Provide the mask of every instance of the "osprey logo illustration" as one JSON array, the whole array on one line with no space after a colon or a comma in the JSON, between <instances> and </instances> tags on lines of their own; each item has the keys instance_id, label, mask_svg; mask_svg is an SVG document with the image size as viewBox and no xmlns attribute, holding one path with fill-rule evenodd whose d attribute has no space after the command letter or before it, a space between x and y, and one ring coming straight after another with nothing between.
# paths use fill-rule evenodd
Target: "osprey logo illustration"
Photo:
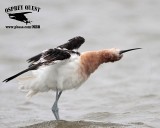
<instances>
[{"instance_id":1,"label":"osprey logo illustration","mask_svg":"<svg viewBox=\"0 0 160 128\"><path fill-rule=\"evenodd\" d=\"M38 18L35 18L36 15L39 16L39 13L41 9L40 7L31 5L13 5L15 6L6 7L5 10L6 16L7 18L13 20L11 21L15 20L17 22L13 22L13 24L11 25L7 25L6 28L9 29L40 29L40 25L35 23L38 22L34 20Z\"/></svg>"},{"instance_id":2,"label":"osprey logo illustration","mask_svg":"<svg viewBox=\"0 0 160 128\"><path fill-rule=\"evenodd\" d=\"M27 17L26 18L25 14L31 13L33 12L23 12L19 13L8 13L9 18L12 19L20 21L26 23L26 26L29 22L30 23L33 21L29 21Z\"/></svg>"}]
</instances>

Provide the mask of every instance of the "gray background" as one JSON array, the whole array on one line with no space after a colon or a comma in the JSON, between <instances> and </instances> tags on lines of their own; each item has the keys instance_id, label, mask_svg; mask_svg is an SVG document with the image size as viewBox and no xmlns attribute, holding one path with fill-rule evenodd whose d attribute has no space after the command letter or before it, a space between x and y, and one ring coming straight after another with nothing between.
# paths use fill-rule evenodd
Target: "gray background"
<instances>
[{"instance_id":1,"label":"gray background","mask_svg":"<svg viewBox=\"0 0 160 128\"><path fill-rule=\"evenodd\" d=\"M98 50L113 47L123 49L142 47L142 50L126 53L121 61L114 63L103 64L90 78L83 86L76 90L67 91L63 93L59 103L60 113L61 119L68 120L83 120L130 124L134 124L138 127L153 127L158 128L160 125L160 75L160 58L160 0L81 0L77 1L71 0L63 0L59 1L53 0L48 1L40 0L39 1L33 0L22 1L16 0L2 0L0 6L0 13L1 17L0 24L0 81L22 70L27 67L26 59L48 48L52 48L64 43L69 39L75 36L83 36L86 40L85 44L81 47L80 52L91 50ZM55 96L54 92L42 93L35 96L29 100L25 100L25 93L20 92L17 88L17 82L15 80L6 84L1 82L0 91L0 127L3 128L23 126L47 120L53 120L54 117L51 111L51 107L54 101ZM21 4L24 5L28 4L42 7L39 13L35 12L26 15L32 20L32 24L41 24L41 29L34 30L26 29L6 29L5 25L25 25L24 23L9 19L4 10L8 7Z\"/></svg>"}]
</instances>

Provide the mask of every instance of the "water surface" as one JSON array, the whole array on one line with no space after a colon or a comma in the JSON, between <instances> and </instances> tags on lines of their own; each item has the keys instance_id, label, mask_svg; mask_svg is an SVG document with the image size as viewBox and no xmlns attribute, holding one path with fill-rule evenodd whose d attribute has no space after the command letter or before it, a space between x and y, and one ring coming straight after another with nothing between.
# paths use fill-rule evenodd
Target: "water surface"
<instances>
[{"instance_id":1,"label":"water surface","mask_svg":"<svg viewBox=\"0 0 160 128\"><path fill-rule=\"evenodd\" d=\"M81 47L80 51L95 50L114 47L124 49L139 47L144 48L142 50L126 53L121 61L114 63L103 64L89 79L83 86L76 90L65 91L62 95L59 104L61 119L65 120L74 121L80 120L117 123L126 124L133 124L138 127L144 128L149 127L158 128L160 125L160 71L159 67L160 63L160 0L104 0L99 1L95 0L85 0L77 1L69 0L55 1L51 0L45 1L41 0L37 1L33 0L25 1L20 1L16 0L12 1L6 1L2 0L0 5L1 9L0 13L2 18L0 22L0 36L1 34L0 43L0 81L22 70L27 67L26 59L40 52L45 49L55 47L75 36L83 36L86 40L85 44ZM35 96L29 100L25 100L25 93L21 92L17 89L16 79L6 84L1 82L0 95L1 99L0 106L0 127L3 128L24 126L45 121L54 120L54 117L51 111L51 107L55 98L55 92L42 93ZM41 7L40 12L35 14L33 19L33 23L41 25L41 29L33 30L21 29L11 30L5 28L5 25L25 25L23 23L9 19L7 15L4 11L5 8L14 5L18 5L21 4L26 4L35 5Z\"/></svg>"}]
</instances>

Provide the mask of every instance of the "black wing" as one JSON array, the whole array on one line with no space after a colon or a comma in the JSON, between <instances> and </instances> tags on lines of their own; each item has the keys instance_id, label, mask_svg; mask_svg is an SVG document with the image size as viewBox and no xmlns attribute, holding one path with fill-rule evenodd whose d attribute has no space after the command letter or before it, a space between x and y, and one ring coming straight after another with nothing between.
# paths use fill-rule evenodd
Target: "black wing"
<instances>
[{"instance_id":1,"label":"black wing","mask_svg":"<svg viewBox=\"0 0 160 128\"><path fill-rule=\"evenodd\" d=\"M32 66L14 75L4 80L3 82L7 82L17 77L22 74L27 72L31 70L36 70L40 65L40 63L37 64Z\"/></svg>"},{"instance_id":2,"label":"black wing","mask_svg":"<svg viewBox=\"0 0 160 128\"><path fill-rule=\"evenodd\" d=\"M68 50L72 50L77 49L85 42L85 39L83 37L79 36L73 38L69 40L68 41L68 42L57 47L63 49L64 49L64 48Z\"/></svg>"},{"instance_id":3,"label":"black wing","mask_svg":"<svg viewBox=\"0 0 160 128\"><path fill-rule=\"evenodd\" d=\"M73 38L69 40L68 41L68 42L64 44L57 47L57 48L64 49L64 48L68 50L71 50L70 52L72 52L72 49L73 50L76 49L78 49L85 41L85 39L83 37L79 36ZM43 53L41 53L37 55L32 57L33 58L29 58L27 61L27 62L31 63L29 62L33 63L36 62L41 58L42 54ZM73 52L74 53L74 50Z\"/></svg>"},{"instance_id":4,"label":"black wing","mask_svg":"<svg viewBox=\"0 0 160 128\"><path fill-rule=\"evenodd\" d=\"M70 58L70 56L71 56L69 52L59 49L55 48L56 49L49 49L45 51L42 53L41 54L41 59L40 57L39 62L43 64L43 65L47 65L52 63L58 60L62 60ZM33 65L34 65L34 63L30 64Z\"/></svg>"},{"instance_id":5,"label":"black wing","mask_svg":"<svg viewBox=\"0 0 160 128\"><path fill-rule=\"evenodd\" d=\"M40 58L38 62L30 64L28 68L18 73L17 74L10 77L4 80L3 82L7 82L17 77L22 74L32 70L35 70L44 65L48 65L52 64L56 61L58 60L62 60L70 58L71 55L67 52L59 49L51 49L47 50L43 53L42 53Z\"/></svg>"},{"instance_id":6,"label":"black wing","mask_svg":"<svg viewBox=\"0 0 160 128\"><path fill-rule=\"evenodd\" d=\"M42 54L43 53L41 53L37 55L28 59L27 62L31 63L29 62L35 62L39 60L41 58Z\"/></svg>"},{"instance_id":7,"label":"black wing","mask_svg":"<svg viewBox=\"0 0 160 128\"><path fill-rule=\"evenodd\" d=\"M58 48L52 49L46 50L46 51L39 54L28 59L27 61L30 63L31 63L28 68L20 72L15 75L8 78L3 81L3 82L7 82L17 77L22 74L31 70L35 70L39 68L40 66L44 65L48 65L52 63L57 60L62 60L70 58L70 53L77 53L71 50L78 49L85 41L86 40L82 37L78 36L79 37L75 37L69 40L68 41L68 42L64 44L57 47ZM31 12L26 12L23 14L29 13ZM63 50L64 49L66 50Z\"/></svg>"}]
</instances>

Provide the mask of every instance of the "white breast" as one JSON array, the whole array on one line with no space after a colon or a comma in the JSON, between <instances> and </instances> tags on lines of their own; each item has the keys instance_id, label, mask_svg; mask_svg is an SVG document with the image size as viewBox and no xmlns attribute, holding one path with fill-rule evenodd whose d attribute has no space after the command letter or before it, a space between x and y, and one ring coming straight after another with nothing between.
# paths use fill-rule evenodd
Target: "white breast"
<instances>
[{"instance_id":1,"label":"white breast","mask_svg":"<svg viewBox=\"0 0 160 128\"><path fill-rule=\"evenodd\" d=\"M52 65L41 68L37 70L33 71L33 75L36 77L28 83L22 86L21 87L30 91L31 92L42 92L52 90L56 90L57 87L60 90L65 90L69 89L78 88L86 79L86 77L83 77L80 72L80 58L78 55L74 54L70 57L70 59L62 61L63 62L57 62L57 64Z\"/></svg>"},{"instance_id":2,"label":"white breast","mask_svg":"<svg viewBox=\"0 0 160 128\"><path fill-rule=\"evenodd\" d=\"M80 57L76 55L73 55L67 63L66 61L66 63L59 66L58 71L57 86L60 90L64 90L68 89L77 88L86 80L80 73L79 71L80 69Z\"/></svg>"}]
</instances>

